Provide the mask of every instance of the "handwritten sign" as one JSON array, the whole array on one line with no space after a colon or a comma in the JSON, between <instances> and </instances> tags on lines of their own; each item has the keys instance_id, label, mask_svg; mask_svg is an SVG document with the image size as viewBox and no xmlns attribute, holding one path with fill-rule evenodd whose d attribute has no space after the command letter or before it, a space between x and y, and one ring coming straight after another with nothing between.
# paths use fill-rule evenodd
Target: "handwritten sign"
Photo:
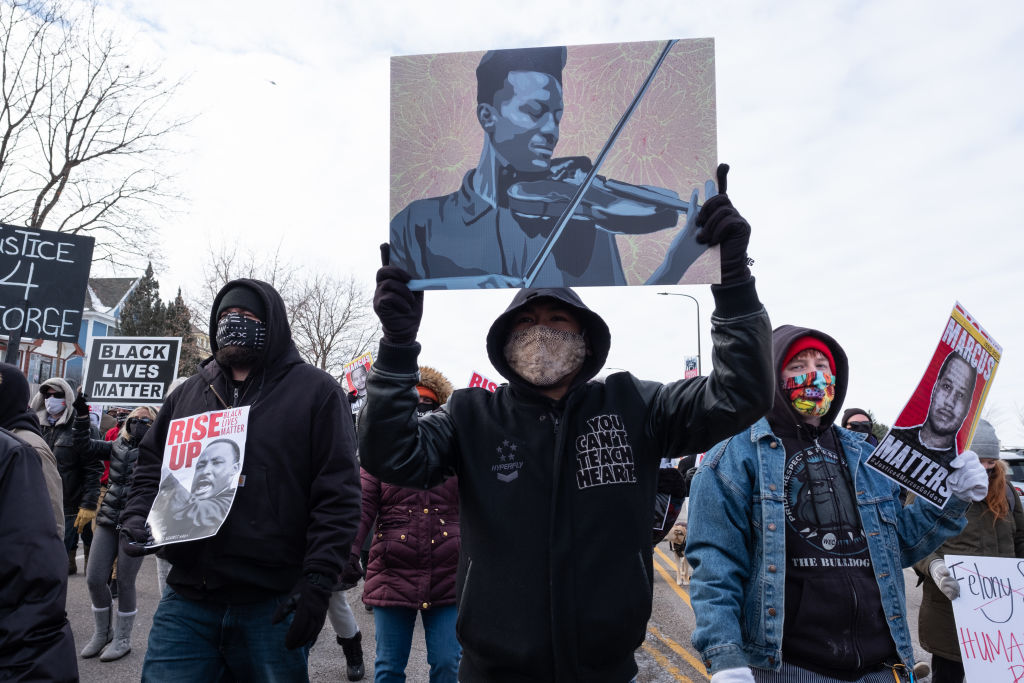
<instances>
[{"instance_id":1,"label":"handwritten sign","mask_svg":"<svg viewBox=\"0 0 1024 683\"><path fill-rule=\"evenodd\" d=\"M85 385L87 393L91 400L128 405L155 405L162 404L168 388L176 376L181 344L181 338L99 337L94 337L91 344Z\"/></svg>"},{"instance_id":2,"label":"handwritten sign","mask_svg":"<svg viewBox=\"0 0 1024 683\"><path fill-rule=\"evenodd\" d=\"M958 581L961 595L952 602L958 640L967 681L1024 682L1024 560L1016 558L1005 558L947 555L945 561L952 577Z\"/></svg>"},{"instance_id":3,"label":"handwritten sign","mask_svg":"<svg viewBox=\"0 0 1024 683\"><path fill-rule=\"evenodd\" d=\"M74 343L78 339L95 238L50 231L34 230L0 223L0 334Z\"/></svg>"},{"instance_id":4,"label":"handwritten sign","mask_svg":"<svg viewBox=\"0 0 1024 683\"><path fill-rule=\"evenodd\" d=\"M960 304L956 303L920 383L892 427L867 460L868 465L937 507L943 507L951 494L945 480L951 472L950 462L968 447L1002 354L1002 348Z\"/></svg>"}]
</instances>

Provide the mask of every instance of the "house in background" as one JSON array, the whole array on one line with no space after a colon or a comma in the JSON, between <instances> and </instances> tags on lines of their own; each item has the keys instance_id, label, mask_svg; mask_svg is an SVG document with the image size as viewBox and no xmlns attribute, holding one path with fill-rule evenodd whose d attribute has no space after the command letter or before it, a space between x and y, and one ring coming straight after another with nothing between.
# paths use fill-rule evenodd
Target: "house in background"
<instances>
[{"instance_id":1,"label":"house in background","mask_svg":"<svg viewBox=\"0 0 1024 683\"><path fill-rule=\"evenodd\" d=\"M32 362L30 358L27 376L31 383L37 383L51 376L58 375L75 381L80 384L84 376L84 357L88 350L92 337L113 335L120 325L120 313L126 299L134 290L141 278L89 278L83 312L83 318L76 346L78 353L70 356L63 364L63 372L39 373L40 380L31 374ZM56 344L56 342L45 342L45 344ZM40 359L40 365L46 361Z\"/></svg>"}]
</instances>

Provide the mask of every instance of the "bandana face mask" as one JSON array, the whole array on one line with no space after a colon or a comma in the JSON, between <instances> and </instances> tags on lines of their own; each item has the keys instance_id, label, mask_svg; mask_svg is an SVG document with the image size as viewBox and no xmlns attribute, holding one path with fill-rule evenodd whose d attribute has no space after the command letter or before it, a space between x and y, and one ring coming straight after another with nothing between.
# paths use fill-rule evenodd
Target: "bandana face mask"
<instances>
[{"instance_id":1,"label":"bandana face mask","mask_svg":"<svg viewBox=\"0 0 1024 683\"><path fill-rule=\"evenodd\" d=\"M816 417L821 417L827 413L835 395L835 379L833 375L827 372L815 371L813 372L786 378L784 382L784 388L794 409L803 414Z\"/></svg>"},{"instance_id":2,"label":"bandana face mask","mask_svg":"<svg viewBox=\"0 0 1024 683\"><path fill-rule=\"evenodd\" d=\"M504 348L504 355L514 371L529 382L537 386L552 386L581 367L586 355L586 342L583 334L557 330L541 325L535 325L511 334Z\"/></svg>"},{"instance_id":3,"label":"bandana face mask","mask_svg":"<svg viewBox=\"0 0 1024 683\"><path fill-rule=\"evenodd\" d=\"M216 336L216 341L219 348L234 346L246 347L255 350L259 350L263 348L266 338L266 324L261 321L250 319L237 312L230 312L221 317L218 322Z\"/></svg>"}]
</instances>

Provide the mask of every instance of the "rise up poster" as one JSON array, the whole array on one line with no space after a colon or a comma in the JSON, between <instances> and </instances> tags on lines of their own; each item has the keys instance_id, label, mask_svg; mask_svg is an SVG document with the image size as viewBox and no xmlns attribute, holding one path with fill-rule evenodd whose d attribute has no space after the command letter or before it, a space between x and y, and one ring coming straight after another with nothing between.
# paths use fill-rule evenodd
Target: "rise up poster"
<instances>
[{"instance_id":1,"label":"rise up poster","mask_svg":"<svg viewBox=\"0 0 1024 683\"><path fill-rule=\"evenodd\" d=\"M249 406L223 409L171 420L165 444L160 486L147 520L154 540L153 546L201 539L215 535L229 514L239 486L243 486L242 466L244 462Z\"/></svg>"}]
</instances>

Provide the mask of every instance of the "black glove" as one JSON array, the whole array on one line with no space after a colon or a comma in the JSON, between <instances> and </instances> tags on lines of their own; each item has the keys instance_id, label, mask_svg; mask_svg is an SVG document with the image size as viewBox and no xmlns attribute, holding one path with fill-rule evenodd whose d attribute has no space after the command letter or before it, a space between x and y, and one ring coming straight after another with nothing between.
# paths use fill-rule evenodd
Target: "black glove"
<instances>
[{"instance_id":1,"label":"black glove","mask_svg":"<svg viewBox=\"0 0 1024 683\"><path fill-rule=\"evenodd\" d=\"M122 516L119 526L120 532L119 547L122 552L131 557L140 557L158 551L157 547L147 547L146 543L154 542L149 526L144 518L136 516Z\"/></svg>"},{"instance_id":2,"label":"black glove","mask_svg":"<svg viewBox=\"0 0 1024 683\"><path fill-rule=\"evenodd\" d=\"M77 416L88 416L89 412L87 402L87 398L83 392L78 394L72 405Z\"/></svg>"},{"instance_id":3,"label":"black glove","mask_svg":"<svg viewBox=\"0 0 1024 683\"><path fill-rule=\"evenodd\" d=\"M275 610L271 623L276 624L284 620L288 614L294 611L293 621L285 636L285 648L294 649L312 642L323 628L332 591L332 584L323 574L309 573L302 578L289 593L286 598Z\"/></svg>"},{"instance_id":4,"label":"black glove","mask_svg":"<svg viewBox=\"0 0 1024 683\"><path fill-rule=\"evenodd\" d=\"M360 564L360 556L356 553L351 553L347 564L341 575L341 581L340 590L348 590L356 586L360 579L364 578L365 574Z\"/></svg>"},{"instance_id":5,"label":"black glove","mask_svg":"<svg viewBox=\"0 0 1024 683\"><path fill-rule=\"evenodd\" d=\"M385 245L381 245L382 260L384 264L377 272L376 278L377 284L373 301L373 308L381 322L383 329L384 339L390 343L399 344L410 344L415 341L423 311L423 291L412 292L407 285L412 277L399 267L387 265L389 251Z\"/></svg>"},{"instance_id":6,"label":"black glove","mask_svg":"<svg viewBox=\"0 0 1024 683\"><path fill-rule=\"evenodd\" d=\"M722 284L734 284L747 280L750 276L747 248L750 235L750 225L734 207L726 193L727 183L726 178L729 168L728 164L719 164L717 171L718 187L719 193L704 203L696 219L696 225L700 230L695 237L698 243L711 245L720 244Z\"/></svg>"}]
</instances>

